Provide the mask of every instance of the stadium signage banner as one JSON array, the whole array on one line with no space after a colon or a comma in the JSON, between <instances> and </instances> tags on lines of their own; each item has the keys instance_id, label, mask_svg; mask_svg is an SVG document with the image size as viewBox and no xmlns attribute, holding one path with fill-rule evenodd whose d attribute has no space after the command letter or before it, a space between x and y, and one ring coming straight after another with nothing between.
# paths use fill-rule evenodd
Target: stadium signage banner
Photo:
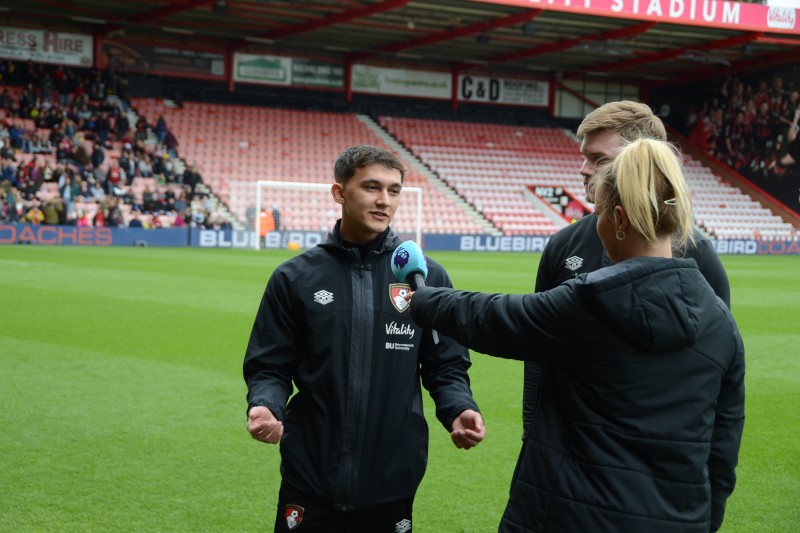
<instances>
[{"instance_id":1,"label":"stadium signage banner","mask_svg":"<svg viewBox=\"0 0 800 533\"><path fill-rule=\"evenodd\" d=\"M100 246L108 246L113 244L112 229L104 228L65 226L54 226L19 224L13 225L0 225L0 244L22 244Z\"/></svg>"},{"instance_id":2,"label":"stadium signage banner","mask_svg":"<svg viewBox=\"0 0 800 533\"><path fill-rule=\"evenodd\" d=\"M345 85L345 79L344 66L338 64L298 59L292 59L292 85L299 85L343 89Z\"/></svg>"},{"instance_id":3,"label":"stadium signage banner","mask_svg":"<svg viewBox=\"0 0 800 533\"><path fill-rule=\"evenodd\" d=\"M800 255L800 241L758 241L758 255Z\"/></svg>"},{"instance_id":4,"label":"stadium signage banner","mask_svg":"<svg viewBox=\"0 0 800 533\"><path fill-rule=\"evenodd\" d=\"M571 194L565 187L542 185L528 185L527 190L546 202L567 221L573 222L581 219L591 213L590 209Z\"/></svg>"},{"instance_id":5,"label":"stadium signage banner","mask_svg":"<svg viewBox=\"0 0 800 533\"><path fill-rule=\"evenodd\" d=\"M566 12L577 14L637 20L641 20L741 30L769 31L780 33L798 33L797 19L799 11L795 8L770 6L733 1L703 0L475 0L480 2Z\"/></svg>"},{"instance_id":6,"label":"stadium signage banner","mask_svg":"<svg viewBox=\"0 0 800 533\"><path fill-rule=\"evenodd\" d=\"M254 248L257 237L255 231L227 230L199 230L192 233L190 246L206 248ZM267 234L262 247L269 249L283 249L289 247L289 243L293 243L303 249L313 247L327 239L327 232L299 231L276 231Z\"/></svg>"},{"instance_id":7,"label":"stadium signage banner","mask_svg":"<svg viewBox=\"0 0 800 533\"><path fill-rule=\"evenodd\" d=\"M737 240L732 239L728 240L713 240L711 241L718 254L723 255L753 255L758 253L758 242L754 240Z\"/></svg>"},{"instance_id":8,"label":"stadium signage banner","mask_svg":"<svg viewBox=\"0 0 800 533\"><path fill-rule=\"evenodd\" d=\"M458 97L460 101L505 104L538 107L548 107L549 83L542 81L460 75L459 80Z\"/></svg>"},{"instance_id":9,"label":"stadium signage banner","mask_svg":"<svg viewBox=\"0 0 800 533\"><path fill-rule=\"evenodd\" d=\"M188 242L188 229L173 228L169 229L120 228L63 226L20 224L0 225L0 244L61 245L88 246L160 246L185 247Z\"/></svg>"},{"instance_id":10,"label":"stadium signage banner","mask_svg":"<svg viewBox=\"0 0 800 533\"><path fill-rule=\"evenodd\" d=\"M253 249L257 238L255 231L211 230L188 228L162 228L158 229L58 226L22 224L0 224L0 245L56 245L79 246L151 246ZM549 240L549 236L496 236L478 235L424 234L423 239L424 249L434 251L512 252L542 252ZM713 246L720 255L800 255L800 241L712 240ZM285 249L293 246L299 249L309 249L327 240L327 231L275 231L267 235L262 247L268 249Z\"/></svg>"},{"instance_id":11,"label":"stadium signage banner","mask_svg":"<svg viewBox=\"0 0 800 533\"><path fill-rule=\"evenodd\" d=\"M458 237L458 245L457 250L462 251L510 252L542 252L549 240L549 237L537 236L496 236L474 235L463 235ZM430 245L430 239L426 237L426 244Z\"/></svg>"},{"instance_id":12,"label":"stadium signage banner","mask_svg":"<svg viewBox=\"0 0 800 533\"><path fill-rule=\"evenodd\" d=\"M361 65L354 65L352 71L352 91L357 92L443 99L450 99L452 95L452 81L450 73L445 73L388 68L383 68Z\"/></svg>"},{"instance_id":13,"label":"stadium signage banner","mask_svg":"<svg viewBox=\"0 0 800 533\"><path fill-rule=\"evenodd\" d=\"M292 60L289 58L274 56L258 55L236 53L234 56L234 62L233 77L234 81L278 85L291 85L292 64Z\"/></svg>"},{"instance_id":14,"label":"stadium signage banner","mask_svg":"<svg viewBox=\"0 0 800 533\"><path fill-rule=\"evenodd\" d=\"M345 88L344 66L332 63L276 56L235 53L234 58L234 66L233 75L234 81L239 82L273 85L299 85L340 89Z\"/></svg>"},{"instance_id":15,"label":"stadium signage banner","mask_svg":"<svg viewBox=\"0 0 800 533\"><path fill-rule=\"evenodd\" d=\"M122 67L131 71L218 80L225 79L225 59L224 54L219 52L161 46L129 40L102 40L100 48L99 62L101 67L105 68L113 66Z\"/></svg>"},{"instance_id":16,"label":"stadium signage banner","mask_svg":"<svg viewBox=\"0 0 800 533\"><path fill-rule=\"evenodd\" d=\"M82 67L91 67L94 59L93 52L93 41L92 36L79 34L57 32L45 30L35 30L5 26L0 26L0 57L14 60L43 62Z\"/></svg>"}]
</instances>

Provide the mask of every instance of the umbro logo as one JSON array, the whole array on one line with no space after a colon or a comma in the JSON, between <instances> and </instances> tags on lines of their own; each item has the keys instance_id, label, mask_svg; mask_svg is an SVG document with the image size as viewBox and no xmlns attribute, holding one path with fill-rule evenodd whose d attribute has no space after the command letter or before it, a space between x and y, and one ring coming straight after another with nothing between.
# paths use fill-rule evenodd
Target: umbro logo
<instances>
[{"instance_id":1,"label":"umbro logo","mask_svg":"<svg viewBox=\"0 0 800 533\"><path fill-rule=\"evenodd\" d=\"M576 256L571 256L565 260L565 267L571 271L575 271L580 268L583 264L583 258Z\"/></svg>"},{"instance_id":2,"label":"umbro logo","mask_svg":"<svg viewBox=\"0 0 800 533\"><path fill-rule=\"evenodd\" d=\"M320 304L325 305L333 302L334 300L333 294L325 290L320 290L314 294L314 301Z\"/></svg>"}]
</instances>

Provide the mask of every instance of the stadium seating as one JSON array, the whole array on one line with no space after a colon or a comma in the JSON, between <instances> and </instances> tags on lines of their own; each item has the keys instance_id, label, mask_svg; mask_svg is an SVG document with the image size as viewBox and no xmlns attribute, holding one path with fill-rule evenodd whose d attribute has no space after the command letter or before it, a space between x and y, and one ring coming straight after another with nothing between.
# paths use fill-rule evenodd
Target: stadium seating
<instances>
[{"instance_id":1,"label":"stadium seating","mask_svg":"<svg viewBox=\"0 0 800 533\"><path fill-rule=\"evenodd\" d=\"M697 224L708 233L720 239L742 239L787 240L795 238L795 232L793 226L787 223L737 188L726 182L696 160L687 156L685 163L685 175L693 196L693 210Z\"/></svg>"},{"instance_id":2,"label":"stadium seating","mask_svg":"<svg viewBox=\"0 0 800 533\"><path fill-rule=\"evenodd\" d=\"M578 144L571 132L557 129L462 123L382 117L380 123L410 148L416 155L506 234L551 234L558 229L525 198L525 190L528 185L560 186L585 203L583 179L578 172L579 165ZM696 221L704 231L719 238L781 240L792 239L795 235L793 227L737 189L714 174L697 160L686 158L686 176L693 194Z\"/></svg>"},{"instance_id":3,"label":"stadium seating","mask_svg":"<svg viewBox=\"0 0 800 533\"><path fill-rule=\"evenodd\" d=\"M550 185L564 188L581 201L585 201L583 181L577 171L578 145L571 134L561 129L413 119L381 116L380 123L471 204L506 235L549 235L561 228L533 205L525 196L527 185Z\"/></svg>"},{"instance_id":4,"label":"stadium seating","mask_svg":"<svg viewBox=\"0 0 800 533\"><path fill-rule=\"evenodd\" d=\"M371 144L392 149L355 115L242 106L186 102L182 108L166 106L163 101L150 99L134 99L133 106L151 124L163 113L168 126L180 141L179 151L184 160L197 167L205 182L244 224L252 224L256 195L255 180L289 181L328 184L332 182L332 165L343 149L355 144ZM485 229L435 185L413 170L413 166L404 162L408 170L405 185L423 188L423 231L431 233L482 233ZM281 213L281 226L285 229L329 229L339 216L329 194L271 190L268 194L263 191L265 208L277 203ZM393 225L401 233L414 233L416 211L408 200L400 209Z\"/></svg>"},{"instance_id":5,"label":"stadium seating","mask_svg":"<svg viewBox=\"0 0 800 533\"><path fill-rule=\"evenodd\" d=\"M135 99L133 105L152 124L162 113L179 140L181 157L200 171L206 183L244 224L253 224L256 180L331 183L332 163L345 146L368 143L390 148L355 115L334 113L190 102L176 108L156 99ZM379 123L437 176L504 235L549 235L562 227L535 207L526 195L528 185L560 186L585 204L584 180L579 174L578 142L570 131L559 129L381 116ZM693 193L697 224L710 235L720 238L756 238L781 240L795 238L793 227L691 158L687 158L686 175ZM280 211L283 229L327 230L339 215L327 192L270 191L263 199L265 208L276 203ZM486 229L407 162L410 171L405 184L424 188L424 233L483 233ZM393 226L401 232L413 232L414 209L402 208Z\"/></svg>"}]
</instances>

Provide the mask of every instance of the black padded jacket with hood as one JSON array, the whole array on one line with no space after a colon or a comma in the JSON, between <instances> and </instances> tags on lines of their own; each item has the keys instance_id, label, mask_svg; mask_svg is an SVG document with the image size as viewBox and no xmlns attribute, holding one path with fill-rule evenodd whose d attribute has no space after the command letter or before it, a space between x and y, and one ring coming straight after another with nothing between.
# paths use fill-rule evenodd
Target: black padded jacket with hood
<instances>
[{"instance_id":1,"label":"black padded jacket with hood","mask_svg":"<svg viewBox=\"0 0 800 533\"><path fill-rule=\"evenodd\" d=\"M632 259L580 276L546 292L522 295L495 295L429 288L418 289L411 302L412 318L425 327L433 327L475 351L506 358L543 361L545 366L537 413L517 465L500 532L612 531L616 532L715 531L722 523L726 501L735 486L735 473L744 420L744 348L737 326L727 306L716 296L691 259L639 258Z\"/></svg>"}]
</instances>

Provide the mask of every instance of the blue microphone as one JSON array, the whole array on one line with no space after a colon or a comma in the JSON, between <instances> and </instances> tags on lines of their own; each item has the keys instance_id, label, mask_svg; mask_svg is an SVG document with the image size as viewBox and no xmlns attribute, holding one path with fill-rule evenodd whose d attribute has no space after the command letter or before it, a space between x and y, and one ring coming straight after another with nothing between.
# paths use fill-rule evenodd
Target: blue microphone
<instances>
[{"instance_id":1,"label":"blue microphone","mask_svg":"<svg viewBox=\"0 0 800 533\"><path fill-rule=\"evenodd\" d=\"M413 291L425 286L425 280L427 276L428 269L424 255L418 244L412 240L409 240L404 242L394 250L391 260L391 268L393 273L397 280L408 283ZM435 330L431 330L432 337L435 345L439 342L438 334Z\"/></svg>"}]
</instances>

